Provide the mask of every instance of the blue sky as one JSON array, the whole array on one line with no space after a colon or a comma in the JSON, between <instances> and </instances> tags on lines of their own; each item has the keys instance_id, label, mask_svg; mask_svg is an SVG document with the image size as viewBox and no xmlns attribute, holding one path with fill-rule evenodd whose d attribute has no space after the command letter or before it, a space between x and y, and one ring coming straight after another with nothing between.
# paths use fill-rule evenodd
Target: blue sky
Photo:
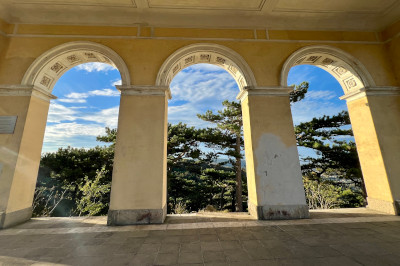
<instances>
[{"instance_id":1,"label":"blue sky","mask_svg":"<svg viewBox=\"0 0 400 266\"><path fill-rule=\"evenodd\" d=\"M117 126L119 102L120 96L114 85L120 84L120 74L116 69L108 65L99 63L91 63L78 66L70 70L62 76L56 84L53 93L59 98L51 102L42 152L51 152L67 146L88 148L103 144L96 141L96 136L103 134L106 126L113 128ZM239 90L235 81L225 70L216 66L205 64L199 64L184 69L174 78L171 84L172 99L169 103L168 118L170 123L184 122L191 126L202 127L211 126L207 123L197 118L196 114L203 113L209 109L215 111L222 108L221 102L226 99L235 100ZM309 92L304 100L292 105L293 120L295 124L306 121L318 116L335 114L346 108L346 104L338 98L343 92L338 82L329 74L323 70L313 66L304 65L293 67L289 73L288 84L298 84L307 80L310 84Z\"/></svg>"}]
</instances>

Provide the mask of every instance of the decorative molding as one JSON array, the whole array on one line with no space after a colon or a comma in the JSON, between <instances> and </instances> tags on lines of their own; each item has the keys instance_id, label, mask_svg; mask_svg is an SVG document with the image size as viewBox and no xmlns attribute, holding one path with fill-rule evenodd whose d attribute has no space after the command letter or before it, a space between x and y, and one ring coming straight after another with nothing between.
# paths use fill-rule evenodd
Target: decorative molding
<instances>
[{"instance_id":1,"label":"decorative molding","mask_svg":"<svg viewBox=\"0 0 400 266\"><path fill-rule=\"evenodd\" d=\"M33 85L0 85L0 96L25 96L29 97L31 96L39 98L46 101L49 101L53 99L57 99L58 98L49 92Z\"/></svg>"},{"instance_id":2,"label":"decorative molding","mask_svg":"<svg viewBox=\"0 0 400 266\"><path fill-rule=\"evenodd\" d=\"M379 45L384 44L390 41L392 39L385 41L353 41L321 40L316 39L308 40L304 40L270 39L268 33L266 38L261 38L257 39L251 38L252 39L244 38L240 39L236 38L216 37L177 37L173 36L155 37L154 34L150 36L143 36L121 35L98 35L76 34L58 34L60 35L54 34L6 34L5 37L24 38L69 38L67 39L76 38L99 39L126 39L131 40L140 39L167 40L194 41L228 41L255 42L260 42L283 43L297 43L295 44L303 43L308 44L313 43L322 44L320 43L329 44L362 44Z\"/></svg>"},{"instance_id":3,"label":"decorative molding","mask_svg":"<svg viewBox=\"0 0 400 266\"><path fill-rule=\"evenodd\" d=\"M372 87L362 88L355 91L351 91L351 92L345 95L340 97L341 100L345 100L349 102L369 96L399 96L400 94L400 87L382 86L384 87Z\"/></svg>"},{"instance_id":4,"label":"decorative molding","mask_svg":"<svg viewBox=\"0 0 400 266\"><path fill-rule=\"evenodd\" d=\"M352 91L356 91L365 87L374 87L375 83L372 77L368 71L358 59L340 49L328 46L318 45L314 46L306 46L294 52L285 62L281 71L281 80L280 82L281 86L287 86L288 73L293 66L305 64L314 65L319 67L325 70L337 79L339 83L340 83L345 94L348 94Z\"/></svg>"},{"instance_id":5,"label":"decorative molding","mask_svg":"<svg viewBox=\"0 0 400 266\"><path fill-rule=\"evenodd\" d=\"M220 6L215 6L217 5L207 7L206 5L196 4L190 4L190 2L186 2L173 4L168 4L168 2L164 4L151 4L152 0L146 0L150 9L173 9L177 10L181 9L202 10L211 10L226 11L224 10L231 11L261 11L266 1L267 0L259 0L255 3L254 3L252 7L248 7L238 6L234 4L226 5L220 2ZM216 4L219 1L215 1Z\"/></svg>"},{"instance_id":6,"label":"decorative molding","mask_svg":"<svg viewBox=\"0 0 400 266\"><path fill-rule=\"evenodd\" d=\"M141 85L117 85L116 87L120 92L121 90L121 95L136 95L141 96L145 95L158 96L167 96L169 100L170 99L172 98L170 88L167 86L161 86Z\"/></svg>"},{"instance_id":7,"label":"decorative molding","mask_svg":"<svg viewBox=\"0 0 400 266\"><path fill-rule=\"evenodd\" d=\"M95 62L105 63L116 67L120 72L123 85L131 84L130 75L127 66L121 57L111 49L103 45L93 42L80 41L76 42L69 42L55 47L41 55L34 61L26 72L21 83L24 86L29 86L33 85L50 93L58 79L68 70L82 63Z\"/></svg>"},{"instance_id":8,"label":"decorative molding","mask_svg":"<svg viewBox=\"0 0 400 266\"><path fill-rule=\"evenodd\" d=\"M291 91L292 92L293 91L293 87L281 87L277 86L269 87L256 87L248 86L250 87L245 87L237 96L236 98L241 101L243 101L246 97L251 96L283 96L288 97Z\"/></svg>"},{"instance_id":9,"label":"decorative molding","mask_svg":"<svg viewBox=\"0 0 400 266\"><path fill-rule=\"evenodd\" d=\"M250 67L240 55L234 51L221 45L204 43L200 43L198 44L192 44L179 49L169 56L160 69L157 76L156 83L157 86L168 86L176 74L182 69L194 64L205 63L216 65L226 70L236 81L240 89L241 89L247 86L256 86L256 81L253 73Z\"/></svg>"}]
</instances>

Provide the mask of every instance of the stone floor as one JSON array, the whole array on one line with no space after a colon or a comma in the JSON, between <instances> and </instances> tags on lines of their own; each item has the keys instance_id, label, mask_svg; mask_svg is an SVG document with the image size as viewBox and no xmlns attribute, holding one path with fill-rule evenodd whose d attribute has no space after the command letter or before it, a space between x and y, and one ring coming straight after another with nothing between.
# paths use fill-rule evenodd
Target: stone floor
<instances>
[{"instance_id":1,"label":"stone floor","mask_svg":"<svg viewBox=\"0 0 400 266\"><path fill-rule=\"evenodd\" d=\"M311 211L311 219L276 221L254 221L246 214L232 214L210 213L168 216L165 224L154 225L106 227L106 217L78 218L37 218L16 227L0 231L0 265L175 265L340 265L400 265L400 216L390 216L363 209L343 209L324 211Z\"/></svg>"}]
</instances>

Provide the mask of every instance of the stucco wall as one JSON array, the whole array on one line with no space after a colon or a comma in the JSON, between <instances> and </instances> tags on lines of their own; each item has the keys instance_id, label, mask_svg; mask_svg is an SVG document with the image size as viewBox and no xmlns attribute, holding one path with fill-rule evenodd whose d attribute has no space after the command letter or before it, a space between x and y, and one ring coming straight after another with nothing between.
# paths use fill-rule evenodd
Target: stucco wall
<instances>
[{"instance_id":1,"label":"stucco wall","mask_svg":"<svg viewBox=\"0 0 400 266\"><path fill-rule=\"evenodd\" d=\"M25 72L34 59L53 47L67 42L81 40L97 42L105 45L116 51L125 61L130 71L133 83L139 85L153 85L160 67L166 58L179 48L194 43L217 43L228 47L239 53L250 66L255 75L258 85L267 86L279 85L279 80L281 68L284 62L291 53L304 46L317 44L328 45L342 49L356 57L364 64L371 74L377 85L385 86L398 84L392 70L392 65L387 59L386 48L384 44L374 41L371 33L319 32L271 31L268 37L262 35L263 31L259 32L257 39L250 39L252 31L245 30L234 32L230 30L208 31L203 30L191 31L187 29L154 29L152 36L146 37L150 34L148 30L142 29L140 38L133 36L136 32L136 28L116 28L115 30L119 35L113 39L108 27L92 27L93 35L87 35L90 27L84 27L74 26L69 28L65 26L40 26L20 25L17 34L10 37L10 46L6 53L0 61L0 84L16 84L20 83ZM218 32L220 38L215 37ZM94 34L99 37L95 38Z\"/></svg>"}]
</instances>

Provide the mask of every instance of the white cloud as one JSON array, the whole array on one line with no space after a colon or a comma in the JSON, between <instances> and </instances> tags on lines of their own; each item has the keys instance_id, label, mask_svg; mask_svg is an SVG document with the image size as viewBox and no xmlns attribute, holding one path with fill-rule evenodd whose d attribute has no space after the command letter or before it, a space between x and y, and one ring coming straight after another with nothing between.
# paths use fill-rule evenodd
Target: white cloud
<instances>
[{"instance_id":1,"label":"white cloud","mask_svg":"<svg viewBox=\"0 0 400 266\"><path fill-rule=\"evenodd\" d=\"M65 97L67 98L78 99L86 98L88 97L88 93L78 93L74 92L69 94L68 93Z\"/></svg>"},{"instance_id":2,"label":"white cloud","mask_svg":"<svg viewBox=\"0 0 400 266\"><path fill-rule=\"evenodd\" d=\"M291 110L292 108L293 121L295 125L300 124L298 123L309 121L315 117L320 117L324 115L328 115L330 116L335 115L343 110L347 109L346 108L345 104L340 104L340 105L332 103L328 101L316 100L309 100L305 99L300 101L293 104Z\"/></svg>"},{"instance_id":3,"label":"white cloud","mask_svg":"<svg viewBox=\"0 0 400 266\"><path fill-rule=\"evenodd\" d=\"M63 142L63 139L68 138L72 138L76 136L96 136L104 134L104 128L102 125L94 124L82 124L75 122L69 123L61 123L52 125L48 125L46 128L45 137L44 142Z\"/></svg>"},{"instance_id":4,"label":"white cloud","mask_svg":"<svg viewBox=\"0 0 400 266\"><path fill-rule=\"evenodd\" d=\"M88 95L91 96L110 96L115 97L120 96L120 92L114 89L104 89L102 90L94 90L89 92Z\"/></svg>"},{"instance_id":5,"label":"white cloud","mask_svg":"<svg viewBox=\"0 0 400 266\"><path fill-rule=\"evenodd\" d=\"M114 89L110 89L106 88L107 89L88 91L89 92L79 93L75 92L65 95L65 98L58 99L57 101L68 103L86 103L86 99L93 96L101 96L112 97L116 97L120 96L120 92Z\"/></svg>"},{"instance_id":6,"label":"white cloud","mask_svg":"<svg viewBox=\"0 0 400 266\"><path fill-rule=\"evenodd\" d=\"M205 64L199 64L186 69L178 74L172 81L171 86L172 99L169 103L168 114L169 123L174 123L182 122L194 127L209 127L213 124L201 120L196 115L200 113L203 113L207 110L212 110L214 111L222 109L222 101L227 100L234 101L239 91L236 81L232 78L230 74L219 67Z\"/></svg>"},{"instance_id":7,"label":"white cloud","mask_svg":"<svg viewBox=\"0 0 400 266\"><path fill-rule=\"evenodd\" d=\"M86 113L78 118L87 121L95 122L101 124L103 129L106 127L116 128L118 123L119 106L101 110L98 112L90 113Z\"/></svg>"},{"instance_id":8,"label":"white cloud","mask_svg":"<svg viewBox=\"0 0 400 266\"><path fill-rule=\"evenodd\" d=\"M168 122L174 124L176 124L180 122L188 124L188 126L203 127L207 127L208 125L209 124L197 118L197 114L202 112L201 111L197 106L196 106L192 104L183 104L185 105L175 106L169 106L168 109Z\"/></svg>"},{"instance_id":9,"label":"white cloud","mask_svg":"<svg viewBox=\"0 0 400 266\"><path fill-rule=\"evenodd\" d=\"M122 85L122 80L120 79L118 79L114 81L110 84L113 86Z\"/></svg>"},{"instance_id":10,"label":"white cloud","mask_svg":"<svg viewBox=\"0 0 400 266\"><path fill-rule=\"evenodd\" d=\"M196 64L191 66L190 67L189 72L194 71L211 72L224 71L224 69L218 66L210 64Z\"/></svg>"},{"instance_id":11,"label":"white cloud","mask_svg":"<svg viewBox=\"0 0 400 266\"><path fill-rule=\"evenodd\" d=\"M334 91L324 90L319 90L317 91L310 91L306 94L306 98L316 100L329 100L338 97Z\"/></svg>"},{"instance_id":12,"label":"white cloud","mask_svg":"<svg viewBox=\"0 0 400 266\"><path fill-rule=\"evenodd\" d=\"M53 123L59 123L62 121L73 121L77 119L78 111L68 107L63 106L63 105L52 102L50 105L48 118L48 122Z\"/></svg>"},{"instance_id":13,"label":"white cloud","mask_svg":"<svg viewBox=\"0 0 400 266\"><path fill-rule=\"evenodd\" d=\"M110 65L104 63L94 62L92 63L87 63L79 65L75 68L78 70L83 70L87 72L107 72L109 71L116 70L116 68Z\"/></svg>"},{"instance_id":14,"label":"white cloud","mask_svg":"<svg viewBox=\"0 0 400 266\"><path fill-rule=\"evenodd\" d=\"M186 100L184 101L197 102L211 100L221 100L221 102L226 99L234 100L239 91L235 80L227 72L213 73L203 73L199 71L193 71L189 72L181 72L175 77L171 85L171 91L173 99Z\"/></svg>"},{"instance_id":15,"label":"white cloud","mask_svg":"<svg viewBox=\"0 0 400 266\"><path fill-rule=\"evenodd\" d=\"M95 137L99 135L103 135L105 127L117 128L119 107L118 106L111 108L89 113L85 110L80 110L83 108L68 107L58 104L54 104L52 103L50 107L48 122L49 123L46 127L43 152L49 152L57 150L60 147L72 146L73 147L92 147L101 143L96 142Z\"/></svg>"},{"instance_id":16,"label":"white cloud","mask_svg":"<svg viewBox=\"0 0 400 266\"><path fill-rule=\"evenodd\" d=\"M65 99L61 98L63 99L58 99L59 102L72 103L86 103L86 100L84 99L70 98Z\"/></svg>"}]
</instances>

